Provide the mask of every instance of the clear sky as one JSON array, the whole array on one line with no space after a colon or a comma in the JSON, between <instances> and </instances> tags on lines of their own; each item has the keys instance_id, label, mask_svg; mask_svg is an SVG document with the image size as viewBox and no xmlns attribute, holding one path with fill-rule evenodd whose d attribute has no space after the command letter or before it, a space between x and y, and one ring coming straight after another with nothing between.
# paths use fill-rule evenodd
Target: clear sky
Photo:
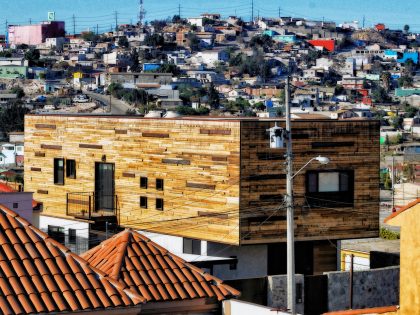
<instances>
[{"instance_id":1,"label":"clear sky","mask_svg":"<svg viewBox=\"0 0 420 315\"><path fill-rule=\"evenodd\" d=\"M357 20L361 22L365 16L366 26L371 26L381 21L392 28L402 28L404 24L409 24L412 30L420 31L420 0L408 0L404 1L386 0L377 1L367 0L254 0L254 15L278 17L280 7L282 16L297 16L315 19L333 20L340 23L346 21ZM6 20L13 24L28 24L31 18L33 23L46 19L48 11L55 11L57 19L66 21L68 33L73 31L73 13L75 16L77 31L84 30L98 26L100 31L108 31L115 22L115 12L118 12L118 20L119 24L135 22L138 12L138 0L0 0L0 33L4 33ZM251 0L144 0L146 12L146 20L152 20L158 18L165 18L178 13L178 5L181 5L181 17L196 16L204 12L220 12L222 16L237 15L249 21L251 14Z\"/></svg>"}]
</instances>

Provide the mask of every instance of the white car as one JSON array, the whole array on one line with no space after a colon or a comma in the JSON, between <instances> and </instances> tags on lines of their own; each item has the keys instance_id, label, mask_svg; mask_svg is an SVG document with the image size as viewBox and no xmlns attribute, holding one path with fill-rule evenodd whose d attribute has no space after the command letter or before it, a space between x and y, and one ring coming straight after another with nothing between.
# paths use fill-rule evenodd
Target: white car
<instances>
[{"instance_id":1,"label":"white car","mask_svg":"<svg viewBox=\"0 0 420 315\"><path fill-rule=\"evenodd\" d=\"M85 95L77 95L73 98L73 102L76 103L84 103L89 102L89 98Z\"/></svg>"}]
</instances>

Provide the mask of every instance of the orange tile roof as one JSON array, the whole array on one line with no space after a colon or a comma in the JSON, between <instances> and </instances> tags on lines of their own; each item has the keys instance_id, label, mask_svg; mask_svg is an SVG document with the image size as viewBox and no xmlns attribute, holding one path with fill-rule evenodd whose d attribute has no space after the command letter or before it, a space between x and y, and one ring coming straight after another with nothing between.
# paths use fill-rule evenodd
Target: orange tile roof
<instances>
[{"instance_id":1,"label":"orange tile roof","mask_svg":"<svg viewBox=\"0 0 420 315\"><path fill-rule=\"evenodd\" d=\"M378 314L382 314L390 312L394 312L397 311L398 307L396 306L384 306L386 307L381 307L362 309L355 310L335 311L322 314L325 315L361 315Z\"/></svg>"},{"instance_id":2,"label":"orange tile roof","mask_svg":"<svg viewBox=\"0 0 420 315\"><path fill-rule=\"evenodd\" d=\"M92 267L84 260L58 242L54 240L9 209L0 204L0 314L30 314L83 311L87 311L134 306L145 302L144 298L131 291L125 286L108 277L102 272Z\"/></svg>"},{"instance_id":3,"label":"orange tile roof","mask_svg":"<svg viewBox=\"0 0 420 315\"><path fill-rule=\"evenodd\" d=\"M419 203L420 203L420 198L419 198L414 201L401 208L396 212L393 213L387 217L384 221L385 223L392 219L393 218L397 216L401 213L411 208Z\"/></svg>"},{"instance_id":4,"label":"orange tile roof","mask_svg":"<svg viewBox=\"0 0 420 315\"><path fill-rule=\"evenodd\" d=\"M220 280L178 257L139 233L126 228L126 230L105 241L82 255L89 263L111 277L126 285L149 301L168 301L201 298L215 298L220 301L235 296L239 296L240 292L225 284Z\"/></svg>"}]
</instances>

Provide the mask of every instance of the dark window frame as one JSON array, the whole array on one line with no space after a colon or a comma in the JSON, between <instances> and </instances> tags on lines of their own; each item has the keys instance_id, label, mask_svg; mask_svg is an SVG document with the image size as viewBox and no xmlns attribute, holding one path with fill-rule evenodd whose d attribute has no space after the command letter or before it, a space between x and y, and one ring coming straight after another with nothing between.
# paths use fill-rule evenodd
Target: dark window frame
<instances>
[{"instance_id":1,"label":"dark window frame","mask_svg":"<svg viewBox=\"0 0 420 315\"><path fill-rule=\"evenodd\" d=\"M61 185L61 186L65 184L65 159L63 158L54 158L54 165L53 169L54 183L56 185ZM59 166L59 162L61 161L62 163L62 167Z\"/></svg>"},{"instance_id":2,"label":"dark window frame","mask_svg":"<svg viewBox=\"0 0 420 315\"><path fill-rule=\"evenodd\" d=\"M76 179L76 161L71 159L67 159L65 165L66 163L66 178L75 179Z\"/></svg>"},{"instance_id":3,"label":"dark window frame","mask_svg":"<svg viewBox=\"0 0 420 315\"><path fill-rule=\"evenodd\" d=\"M319 171L306 171L306 199L309 205L309 206L321 208L323 207L334 208L350 208L354 207L354 170L323 170ZM339 182L338 184L337 191L321 192L319 190L319 173L338 173Z\"/></svg>"},{"instance_id":4,"label":"dark window frame","mask_svg":"<svg viewBox=\"0 0 420 315\"><path fill-rule=\"evenodd\" d=\"M66 243L65 242L65 231L64 227L57 226L53 225L48 225L48 230L47 234L52 238L62 244Z\"/></svg>"},{"instance_id":5,"label":"dark window frame","mask_svg":"<svg viewBox=\"0 0 420 315\"><path fill-rule=\"evenodd\" d=\"M184 237L183 240L183 253L186 254L201 255L201 240L193 239Z\"/></svg>"},{"instance_id":6,"label":"dark window frame","mask_svg":"<svg viewBox=\"0 0 420 315\"><path fill-rule=\"evenodd\" d=\"M75 229L70 229L69 227L68 232L68 239L70 244L76 244L77 242L77 230Z\"/></svg>"},{"instance_id":7,"label":"dark window frame","mask_svg":"<svg viewBox=\"0 0 420 315\"><path fill-rule=\"evenodd\" d=\"M148 187L148 178L146 177L140 177L140 188L145 189L149 188Z\"/></svg>"},{"instance_id":8,"label":"dark window frame","mask_svg":"<svg viewBox=\"0 0 420 315\"><path fill-rule=\"evenodd\" d=\"M157 178L156 181L156 190L161 191L165 190L164 189L164 179Z\"/></svg>"},{"instance_id":9,"label":"dark window frame","mask_svg":"<svg viewBox=\"0 0 420 315\"><path fill-rule=\"evenodd\" d=\"M17 202L13 203L13 209L18 209L19 207L19 203L15 203Z\"/></svg>"},{"instance_id":10,"label":"dark window frame","mask_svg":"<svg viewBox=\"0 0 420 315\"><path fill-rule=\"evenodd\" d=\"M156 198L156 210L163 211L164 209L164 199L162 198Z\"/></svg>"},{"instance_id":11,"label":"dark window frame","mask_svg":"<svg viewBox=\"0 0 420 315\"><path fill-rule=\"evenodd\" d=\"M145 196L140 196L140 208L147 209L148 207L148 198Z\"/></svg>"}]
</instances>

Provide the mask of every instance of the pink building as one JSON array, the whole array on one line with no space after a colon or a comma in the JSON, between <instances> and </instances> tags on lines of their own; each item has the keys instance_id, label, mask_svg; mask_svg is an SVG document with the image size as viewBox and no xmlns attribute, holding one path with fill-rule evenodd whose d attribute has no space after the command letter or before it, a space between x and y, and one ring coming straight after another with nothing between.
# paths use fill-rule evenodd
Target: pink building
<instances>
[{"instance_id":1,"label":"pink building","mask_svg":"<svg viewBox=\"0 0 420 315\"><path fill-rule=\"evenodd\" d=\"M27 25L10 25L8 29L8 45L18 45L22 44L31 45L37 45L45 42L46 38L50 38L65 37L65 22L54 21L50 22L42 22L41 24Z\"/></svg>"}]
</instances>

